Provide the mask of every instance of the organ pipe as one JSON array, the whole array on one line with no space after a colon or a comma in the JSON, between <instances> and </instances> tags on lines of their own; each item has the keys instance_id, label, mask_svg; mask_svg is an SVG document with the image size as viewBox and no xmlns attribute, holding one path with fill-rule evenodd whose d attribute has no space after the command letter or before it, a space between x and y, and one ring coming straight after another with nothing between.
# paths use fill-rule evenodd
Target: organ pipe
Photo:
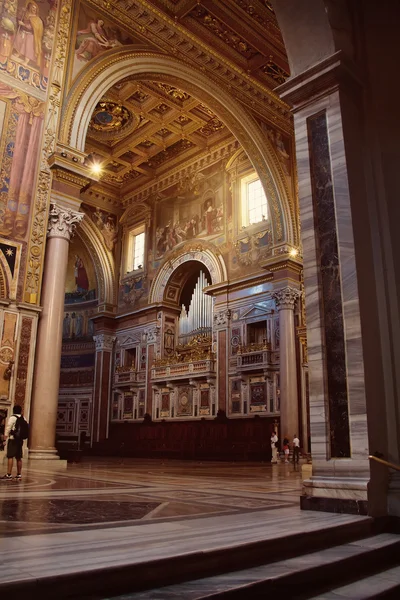
<instances>
[{"instance_id":1,"label":"organ pipe","mask_svg":"<svg viewBox=\"0 0 400 600\"><path fill-rule=\"evenodd\" d=\"M179 320L179 340L181 344L188 344L195 336L202 335L211 337L212 319L212 298L204 293L203 290L208 284L204 273L201 271L192 295L188 310L182 304Z\"/></svg>"}]
</instances>

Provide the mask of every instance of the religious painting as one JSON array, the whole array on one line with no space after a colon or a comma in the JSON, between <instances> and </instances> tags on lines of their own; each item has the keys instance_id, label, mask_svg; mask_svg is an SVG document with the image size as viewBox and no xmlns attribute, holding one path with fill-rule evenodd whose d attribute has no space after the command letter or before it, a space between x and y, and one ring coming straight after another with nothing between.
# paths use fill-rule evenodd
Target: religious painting
<instances>
[{"instance_id":1,"label":"religious painting","mask_svg":"<svg viewBox=\"0 0 400 600\"><path fill-rule=\"evenodd\" d=\"M0 83L0 102L7 103L0 148L1 155L0 178L0 234L13 239L24 239L28 229L31 205L35 187L37 168L37 159L43 127L44 111L45 103L38 100L5 84Z\"/></svg>"},{"instance_id":2,"label":"religious painting","mask_svg":"<svg viewBox=\"0 0 400 600\"><path fill-rule=\"evenodd\" d=\"M291 146L290 138L279 131L270 127L264 122L260 122L261 127L268 138L277 155L281 165L284 174L289 178L291 177L291 156L290 152Z\"/></svg>"},{"instance_id":3,"label":"religious painting","mask_svg":"<svg viewBox=\"0 0 400 600\"><path fill-rule=\"evenodd\" d=\"M139 303L143 304L146 300L148 295L148 289L147 278L140 275L141 276L132 277L122 283L119 292L119 302L120 306L130 308L137 307Z\"/></svg>"},{"instance_id":4,"label":"religious painting","mask_svg":"<svg viewBox=\"0 0 400 600\"><path fill-rule=\"evenodd\" d=\"M133 43L133 39L126 33L120 29L111 21L105 19L89 7L82 4L80 9L75 40L73 70L72 74L73 79L85 65L99 55L110 49Z\"/></svg>"},{"instance_id":5,"label":"religious painting","mask_svg":"<svg viewBox=\"0 0 400 600\"><path fill-rule=\"evenodd\" d=\"M156 222L154 248L155 261L159 259L180 244L196 238L201 238L215 242L218 237L218 242L223 244L225 231L224 182L224 173L218 164L208 171L204 171L183 182L172 187L164 193L164 198L156 206Z\"/></svg>"},{"instance_id":6,"label":"religious painting","mask_svg":"<svg viewBox=\"0 0 400 600\"><path fill-rule=\"evenodd\" d=\"M83 204L82 207L85 212L93 222L101 233L106 248L111 252L113 252L118 236L117 216L106 211Z\"/></svg>"},{"instance_id":7,"label":"religious painting","mask_svg":"<svg viewBox=\"0 0 400 600\"><path fill-rule=\"evenodd\" d=\"M72 304L86 301L95 300L97 296L96 283L96 277L92 260L89 253L80 238L76 237L71 242L67 268L67 273L65 295L65 304Z\"/></svg>"},{"instance_id":8,"label":"religious painting","mask_svg":"<svg viewBox=\"0 0 400 600\"><path fill-rule=\"evenodd\" d=\"M55 32L57 11L57 0L11 0L6 2L0 2L0 71L4 71L9 76L43 91L47 91L50 64Z\"/></svg>"}]
</instances>

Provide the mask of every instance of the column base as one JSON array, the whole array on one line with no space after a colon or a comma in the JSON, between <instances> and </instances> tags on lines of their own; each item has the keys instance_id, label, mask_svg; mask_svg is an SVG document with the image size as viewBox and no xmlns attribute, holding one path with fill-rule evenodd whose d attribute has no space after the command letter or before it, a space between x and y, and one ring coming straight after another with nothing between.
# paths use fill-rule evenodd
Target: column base
<instances>
[{"instance_id":1,"label":"column base","mask_svg":"<svg viewBox=\"0 0 400 600\"><path fill-rule=\"evenodd\" d=\"M67 460L61 460L55 448L50 449L34 450L29 450L28 461L28 465L35 466L56 469L66 469L67 465Z\"/></svg>"},{"instance_id":2,"label":"column base","mask_svg":"<svg viewBox=\"0 0 400 600\"><path fill-rule=\"evenodd\" d=\"M364 515L368 514L368 494L367 490L368 480L361 478L311 477L303 481L303 494L300 500L300 505L302 510L309 510Z\"/></svg>"}]
</instances>

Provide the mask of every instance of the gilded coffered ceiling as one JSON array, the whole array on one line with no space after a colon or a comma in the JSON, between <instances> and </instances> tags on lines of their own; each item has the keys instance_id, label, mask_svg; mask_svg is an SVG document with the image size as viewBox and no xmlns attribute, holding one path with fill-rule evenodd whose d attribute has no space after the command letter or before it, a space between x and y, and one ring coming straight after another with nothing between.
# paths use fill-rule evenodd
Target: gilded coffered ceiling
<instances>
[{"instance_id":1,"label":"gilded coffered ceiling","mask_svg":"<svg viewBox=\"0 0 400 600\"><path fill-rule=\"evenodd\" d=\"M225 140L233 139L233 136L211 109L182 90L161 82L137 82L128 80L120 83L109 90L106 96L96 107L89 128L86 147L92 161L101 166L102 170L101 181L116 188L133 189L135 183L140 181L140 185L183 161L196 157L200 152L210 149Z\"/></svg>"},{"instance_id":2,"label":"gilded coffered ceiling","mask_svg":"<svg viewBox=\"0 0 400 600\"><path fill-rule=\"evenodd\" d=\"M153 48L194 64L212 77L216 85L224 85L231 90L232 96L246 105L258 117L288 132L291 128L289 111L272 90L289 75L286 53L271 3L266 0L114 0L106 4L108 14ZM133 77L123 80L111 88L97 105L89 127L85 149L92 161L101 166L100 181L110 192L126 196L147 185L170 170L197 160L212 149L236 143L231 133L214 112L212 106L207 106L187 92L166 82L150 80L140 81ZM98 4L94 1L88 0L88 4Z\"/></svg>"}]
</instances>

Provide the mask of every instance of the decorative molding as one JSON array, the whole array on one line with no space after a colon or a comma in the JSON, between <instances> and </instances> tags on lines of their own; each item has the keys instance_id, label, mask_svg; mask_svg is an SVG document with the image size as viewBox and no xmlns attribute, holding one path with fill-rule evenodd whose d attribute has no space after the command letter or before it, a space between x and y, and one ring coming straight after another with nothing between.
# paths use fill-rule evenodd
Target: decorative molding
<instances>
[{"instance_id":1,"label":"decorative molding","mask_svg":"<svg viewBox=\"0 0 400 600\"><path fill-rule=\"evenodd\" d=\"M196 68L202 71L207 70L209 75L213 80L215 86L225 85L231 87L233 96L248 106L268 116L269 120L276 122L287 131L291 130L290 113L287 106L277 95L274 91L268 89L231 60L216 50L215 45L207 44L196 35L189 31L177 21L170 17L150 3L143 0L128 1L124 0L117 0L116 5L106 3L107 11L125 29L129 29L137 35L154 45L169 56L176 56L190 68ZM99 5L97 0L88 0L88 4L93 6L99 13Z\"/></svg>"},{"instance_id":2,"label":"decorative molding","mask_svg":"<svg viewBox=\"0 0 400 600\"><path fill-rule=\"evenodd\" d=\"M59 166L55 166L52 170L53 174L53 178L57 181L61 182L73 187L77 188L79 191L83 188L90 182L89 178L65 168Z\"/></svg>"},{"instance_id":3,"label":"decorative molding","mask_svg":"<svg viewBox=\"0 0 400 600\"><path fill-rule=\"evenodd\" d=\"M295 305L296 301L300 298L301 292L294 288L288 286L272 292L272 297L275 301L276 306L279 311L283 309L289 309L294 310Z\"/></svg>"},{"instance_id":4,"label":"decorative molding","mask_svg":"<svg viewBox=\"0 0 400 600\"><path fill-rule=\"evenodd\" d=\"M95 345L96 352L104 352L102 351L113 352L114 341L116 340L116 336L105 334L100 334L93 336L93 338Z\"/></svg>"},{"instance_id":5,"label":"decorative molding","mask_svg":"<svg viewBox=\"0 0 400 600\"><path fill-rule=\"evenodd\" d=\"M48 238L60 238L69 241L74 234L76 226L79 224L85 215L84 213L77 212L60 208L52 202L50 210L48 224L48 232L47 234Z\"/></svg>"},{"instance_id":6,"label":"decorative molding","mask_svg":"<svg viewBox=\"0 0 400 600\"><path fill-rule=\"evenodd\" d=\"M49 80L49 95L45 119L44 134L42 140L40 167L36 196L33 206L32 222L27 257L24 300L29 303L36 304L40 301L39 294L43 265L47 212L50 200L51 182L51 175L48 163L48 158L54 151L56 144L56 136L61 106L61 94L67 53L69 48L68 40L71 27L72 6L73 0L60 0L58 11L58 19L56 28L57 38L53 54L51 72Z\"/></svg>"}]
</instances>

